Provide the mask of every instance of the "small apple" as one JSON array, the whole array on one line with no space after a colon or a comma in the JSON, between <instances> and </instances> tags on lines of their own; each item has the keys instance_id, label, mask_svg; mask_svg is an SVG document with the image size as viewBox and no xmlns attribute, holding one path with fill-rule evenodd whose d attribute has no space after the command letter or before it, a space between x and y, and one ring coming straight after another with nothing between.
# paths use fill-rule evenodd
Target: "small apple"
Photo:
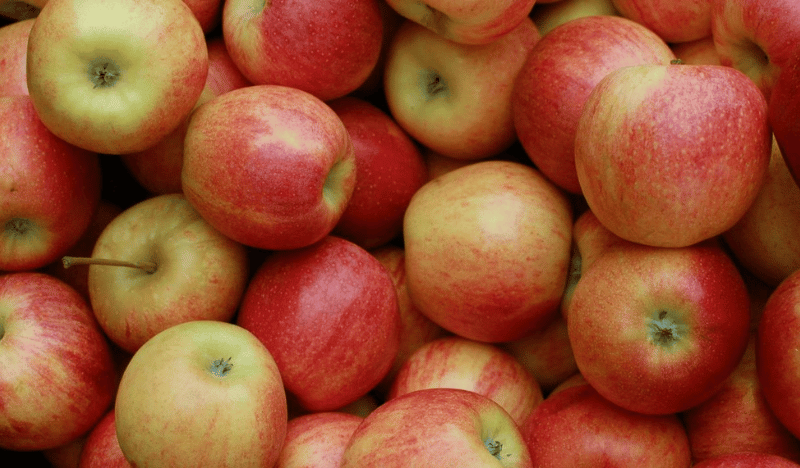
<instances>
[{"instance_id":1,"label":"small apple","mask_svg":"<svg viewBox=\"0 0 800 468\"><path fill-rule=\"evenodd\" d=\"M115 412L112 407L105 415L94 427L90 432L81 452L79 458L77 468L132 468L132 466L125 457L120 448L117 438L115 424Z\"/></svg>"},{"instance_id":2,"label":"small apple","mask_svg":"<svg viewBox=\"0 0 800 468\"><path fill-rule=\"evenodd\" d=\"M678 2L670 0L612 0L613 5L621 15L645 26L657 34L668 43L678 43L692 41L711 36L711 13L713 0L686 0Z\"/></svg>"},{"instance_id":3,"label":"small apple","mask_svg":"<svg viewBox=\"0 0 800 468\"><path fill-rule=\"evenodd\" d=\"M289 420L284 444L275 468L339 468L342 461L344 449L353 433L362 421L362 417L340 412L319 412L296 417Z\"/></svg>"}]
</instances>

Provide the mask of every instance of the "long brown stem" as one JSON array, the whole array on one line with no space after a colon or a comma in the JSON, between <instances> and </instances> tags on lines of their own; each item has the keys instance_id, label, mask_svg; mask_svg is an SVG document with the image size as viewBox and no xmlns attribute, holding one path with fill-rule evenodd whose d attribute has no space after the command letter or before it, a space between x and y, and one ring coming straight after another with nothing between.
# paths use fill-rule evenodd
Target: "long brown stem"
<instances>
[{"instance_id":1,"label":"long brown stem","mask_svg":"<svg viewBox=\"0 0 800 468\"><path fill-rule=\"evenodd\" d=\"M84 257L78 257L64 256L62 262L65 269L76 265L95 265L118 266L142 269L143 270L148 273L154 273L157 268L157 263L145 261L143 262L131 262L107 259Z\"/></svg>"}]
</instances>

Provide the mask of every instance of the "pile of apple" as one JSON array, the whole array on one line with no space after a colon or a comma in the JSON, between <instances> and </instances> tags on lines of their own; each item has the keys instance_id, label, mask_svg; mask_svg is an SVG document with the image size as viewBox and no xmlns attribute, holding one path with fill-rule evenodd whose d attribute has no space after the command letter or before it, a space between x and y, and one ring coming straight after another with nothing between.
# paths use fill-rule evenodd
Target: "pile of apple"
<instances>
[{"instance_id":1,"label":"pile of apple","mask_svg":"<svg viewBox=\"0 0 800 468\"><path fill-rule=\"evenodd\" d=\"M0 27L0 449L0 466L13 466L13 454L42 453L55 467L561 467L592 466L681 467L800 467L800 234L800 40L800 3L796 0L292 0L30 0L35 15ZM123 177L133 180L141 195L108 196Z\"/></svg>"}]
</instances>

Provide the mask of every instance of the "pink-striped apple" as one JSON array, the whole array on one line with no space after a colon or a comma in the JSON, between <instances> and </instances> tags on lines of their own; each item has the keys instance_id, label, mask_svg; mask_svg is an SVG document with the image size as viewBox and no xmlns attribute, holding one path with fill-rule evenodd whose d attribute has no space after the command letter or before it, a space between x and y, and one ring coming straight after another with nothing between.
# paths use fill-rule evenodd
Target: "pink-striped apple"
<instances>
[{"instance_id":1,"label":"pink-striped apple","mask_svg":"<svg viewBox=\"0 0 800 468\"><path fill-rule=\"evenodd\" d=\"M288 423L285 441L275 468L339 468L342 461L344 450L350 438L357 427L362 422L363 418L355 415L341 412L317 412L290 419Z\"/></svg>"},{"instance_id":2,"label":"pink-striped apple","mask_svg":"<svg viewBox=\"0 0 800 468\"><path fill-rule=\"evenodd\" d=\"M96 425L92 428L80 453L77 468L132 468L132 466L125 457L121 450L116 436L115 419L115 412L112 407Z\"/></svg>"}]
</instances>

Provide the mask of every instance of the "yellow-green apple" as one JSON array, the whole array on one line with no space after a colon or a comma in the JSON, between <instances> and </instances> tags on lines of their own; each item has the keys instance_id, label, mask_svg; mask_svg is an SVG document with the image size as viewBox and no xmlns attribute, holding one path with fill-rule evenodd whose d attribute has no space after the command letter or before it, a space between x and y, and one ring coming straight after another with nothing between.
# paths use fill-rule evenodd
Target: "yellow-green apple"
<instances>
[{"instance_id":1,"label":"yellow-green apple","mask_svg":"<svg viewBox=\"0 0 800 468\"><path fill-rule=\"evenodd\" d=\"M236 323L250 331L271 351L278 365L286 388L305 409L312 411L335 410L358 399L380 382L391 366L398 349L400 322L396 292L390 275L378 260L367 251L355 244L339 237L328 236L318 242L305 248L274 252L261 264L250 281L241 304Z\"/></svg>"},{"instance_id":2,"label":"yellow-green apple","mask_svg":"<svg viewBox=\"0 0 800 468\"><path fill-rule=\"evenodd\" d=\"M756 366L762 391L771 409L784 426L796 437L800 437L800 396L795 389L800 382L800 357L796 351L800 346L800 269L787 277L770 295L764 308L757 332L756 353Z\"/></svg>"},{"instance_id":3,"label":"yellow-green apple","mask_svg":"<svg viewBox=\"0 0 800 468\"><path fill-rule=\"evenodd\" d=\"M572 193L581 193L574 162L574 143L581 111L593 88L610 72L620 67L641 64L668 64L675 57L668 45L654 33L638 23L616 16L590 16L575 19L560 26L546 35L534 46L520 70L513 88L512 101L513 122L520 142L531 160L543 174L560 187Z\"/></svg>"},{"instance_id":4,"label":"yellow-green apple","mask_svg":"<svg viewBox=\"0 0 800 468\"><path fill-rule=\"evenodd\" d=\"M396 33L387 57L384 78L384 92L390 112L399 125L424 146L448 157L474 160L496 155L511 146L516 140L511 109L511 95L514 81L528 54L540 36L531 19L525 18L519 25L501 38L488 44L478 45L459 44L435 33L412 21L406 21Z\"/></svg>"},{"instance_id":5,"label":"yellow-green apple","mask_svg":"<svg viewBox=\"0 0 800 468\"><path fill-rule=\"evenodd\" d=\"M34 272L17 272L0 276L0 365L3 370L0 377L0 448L20 451L44 450L65 444L88 432L103 416L112 402L117 379L108 342L97 324L89 306L79 293L63 282L46 274Z\"/></svg>"},{"instance_id":6,"label":"yellow-green apple","mask_svg":"<svg viewBox=\"0 0 800 468\"><path fill-rule=\"evenodd\" d=\"M560 467L569 468L581 466L628 466L662 468L688 468L691 464L691 455L687 435L679 418L675 415L646 415L626 410L613 404L604 398L588 384L578 384L553 393L541 403L520 427L529 452L537 467L555 468Z\"/></svg>"},{"instance_id":7,"label":"yellow-green apple","mask_svg":"<svg viewBox=\"0 0 800 468\"><path fill-rule=\"evenodd\" d=\"M733 467L738 468L798 468L800 465L790 460L776 455L764 453L742 451L736 453L724 455L695 464L692 468L729 468Z\"/></svg>"},{"instance_id":8,"label":"yellow-green apple","mask_svg":"<svg viewBox=\"0 0 800 468\"><path fill-rule=\"evenodd\" d=\"M714 44L713 36L703 38L692 41L672 44L670 46L677 59L681 60L684 64L703 65L722 65L720 56Z\"/></svg>"},{"instance_id":9,"label":"yellow-green apple","mask_svg":"<svg viewBox=\"0 0 800 468\"><path fill-rule=\"evenodd\" d=\"M621 15L645 26L657 34L668 43L678 43L691 41L703 38L711 35L711 20L712 0L688 0L677 2L669 0L612 0L613 5Z\"/></svg>"},{"instance_id":10,"label":"yellow-green apple","mask_svg":"<svg viewBox=\"0 0 800 468\"><path fill-rule=\"evenodd\" d=\"M388 393L393 380L403 363L418 349L427 343L448 334L445 330L422 314L410 299L407 287L405 265L405 252L403 248L393 245L388 245L369 251L389 273L395 286L401 323L398 349L391 368L372 392L385 398Z\"/></svg>"},{"instance_id":11,"label":"yellow-green apple","mask_svg":"<svg viewBox=\"0 0 800 468\"><path fill-rule=\"evenodd\" d=\"M507 161L481 161L449 172L426 183L412 198L404 219L405 262L407 287L412 301L427 317L449 331L476 341L499 342L516 340L547 324L557 311L566 280L570 260L572 219L571 206L566 196L535 169L519 163Z\"/></svg>"},{"instance_id":12,"label":"yellow-green apple","mask_svg":"<svg viewBox=\"0 0 800 468\"><path fill-rule=\"evenodd\" d=\"M270 84L300 89L326 101L346 95L360 87L371 74L379 59L383 38L383 22L377 0L309 0L299 1L277 0L265 2L255 2L251 0L227 0L223 5L222 27L224 40L232 59L248 80L257 85Z\"/></svg>"},{"instance_id":13,"label":"yellow-green apple","mask_svg":"<svg viewBox=\"0 0 800 468\"><path fill-rule=\"evenodd\" d=\"M28 95L0 97L0 227L0 270L13 271L36 269L52 262L62 255L77 242L89 226L101 196L101 171L97 154L76 147L55 136L40 121Z\"/></svg>"},{"instance_id":14,"label":"yellow-green apple","mask_svg":"<svg viewBox=\"0 0 800 468\"><path fill-rule=\"evenodd\" d=\"M737 259L741 264L762 281L774 287L800 267L800 238L797 234L800 230L800 188L795 182L787 167L779 146L773 142L769 168L765 182L757 197L748 210L734 226L723 234L723 237Z\"/></svg>"},{"instance_id":15,"label":"yellow-green apple","mask_svg":"<svg viewBox=\"0 0 800 468\"><path fill-rule=\"evenodd\" d=\"M602 224L618 236L630 241L654 246L677 247L687 246L718 235L732 227L744 214L756 198L767 174L773 137L767 120L767 104L762 94L744 74L730 67L707 65L669 64L629 66L610 72L590 93L578 122L574 154L577 174L586 202Z\"/></svg>"},{"instance_id":16,"label":"yellow-green apple","mask_svg":"<svg viewBox=\"0 0 800 468\"><path fill-rule=\"evenodd\" d=\"M77 146L100 153L119 154L141 151L156 144L177 128L190 112L200 95L207 75L208 60L203 31L187 5L180 0L48 0L31 29L27 52L27 85L35 107L44 125L59 137Z\"/></svg>"},{"instance_id":17,"label":"yellow-green apple","mask_svg":"<svg viewBox=\"0 0 800 468\"><path fill-rule=\"evenodd\" d=\"M0 97L16 95L27 95L28 91L26 79L26 69L27 45L30 32L35 19L30 18L0 27Z\"/></svg>"},{"instance_id":18,"label":"yellow-green apple","mask_svg":"<svg viewBox=\"0 0 800 468\"><path fill-rule=\"evenodd\" d=\"M628 243L606 249L582 275L575 288L567 314L568 331L577 366L584 377L604 398L628 410L649 414L665 414L684 411L705 401L721 388L740 360L747 345L750 315L748 291L736 266L717 242L707 241L685 248L664 248Z\"/></svg>"},{"instance_id":19,"label":"yellow-green apple","mask_svg":"<svg viewBox=\"0 0 800 468\"><path fill-rule=\"evenodd\" d=\"M535 4L535 0L424 0L387 0L388 4L404 17L421 25L451 41L468 44L484 44L493 42L511 31L527 18Z\"/></svg>"},{"instance_id":20,"label":"yellow-green apple","mask_svg":"<svg viewBox=\"0 0 800 468\"><path fill-rule=\"evenodd\" d=\"M91 258L65 257L65 267L80 263L89 264L88 285L91 304L97 320L108 337L123 350L132 353L160 331L183 322L198 320L230 321L235 314L248 281L249 269L246 249L243 245L225 236L206 222L182 194L166 194L149 198L128 208L110 222L96 241Z\"/></svg>"},{"instance_id":21,"label":"yellow-green apple","mask_svg":"<svg viewBox=\"0 0 800 468\"><path fill-rule=\"evenodd\" d=\"M800 462L800 443L777 418L767 404L761 388L756 367L755 346L755 334L751 333L745 354L720 391L704 402L686 411L681 414L689 439L694 464L704 460L736 452L747 451L776 454Z\"/></svg>"},{"instance_id":22,"label":"yellow-green apple","mask_svg":"<svg viewBox=\"0 0 800 468\"><path fill-rule=\"evenodd\" d=\"M517 424L521 424L543 399L542 391L534 376L509 353L492 344L478 342L456 336L440 338L427 343L416 350L400 368L392 383L388 398L393 399L412 392L428 388L458 388L475 392L489 398L501 406Z\"/></svg>"},{"instance_id":23,"label":"yellow-green apple","mask_svg":"<svg viewBox=\"0 0 800 468\"><path fill-rule=\"evenodd\" d=\"M277 460L285 438L287 422L286 395L277 366L269 350L254 336L243 328L230 323L217 321L192 321L173 326L159 333L137 350L124 372L120 382L115 404L115 427L120 448L132 466L162 467L187 467L272 468Z\"/></svg>"},{"instance_id":24,"label":"yellow-green apple","mask_svg":"<svg viewBox=\"0 0 800 468\"><path fill-rule=\"evenodd\" d=\"M120 448L116 435L115 420L115 411L112 407L95 426L91 429L80 453L77 468L131 468L132 466L125 457Z\"/></svg>"},{"instance_id":25,"label":"yellow-green apple","mask_svg":"<svg viewBox=\"0 0 800 468\"><path fill-rule=\"evenodd\" d=\"M468 390L444 388L434 388L416 391L385 402L362 421L354 432L345 449L341 468L397 468L404 467L427 468L484 467L528 468L534 466L517 425L502 407L490 399Z\"/></svg>"},{"instance_id":26,"label":"yellow-green apple","mask_svg":"<svg viewBox=\"0 0 800 468\"><path fill-rule=\"evenodd\" d=\"M800 3L795 0L712 0L712 34L722 65L733 67L741 71L754 81L769 101L773 86L782 69L789 63L800 39Z\"/></svg>"},{"instance_id":27,"label":"yellow-green apple","mask_svg":"<svg viewBox=\"0 0 800 468\"><path fill-rule=\"evenodd\" d=\"M427 180L427 168L420 152L414 142L388 114L369 101L350 96L328 102L329 106L336 112L347 130L354 147L356 172L356 182L353 193L344 212L333 230L333 234L346 238L366 249L372 249L386 244L401 234L403 217L407 206L412 196Z\"/></svg>"},{"instance_id":28,"label":"yellow-green apple","mask_svg":"<svg viewBox=\"0 0 800 468\"><path fill-rule=\"evenodd\" d=\"M542 36L544 36L556 27L569 21L575 19L590 16L619 16L619 13L614 6L612 0L558 0L554 2L544 2L538 0L535 5L530 16L533 20Z\"/></svg>"},{"instance_id":29,"label":"yellow-green apple","mask_svg":"<svg viewBox=\"0 0 800 468\"><path fill-rule=\"evenodd\" d=\"M229 91L202 105L192 114L186 136L182 172L182 192L206 220L224 234L248 246L268 250L295 249L315 243L330 233L342 215L354 189L356 173L354 147L346 128L335 112L321 100L302 90L276 85L256 85Z\"/></svg>"},{"instance_id":30,"label":"yellow-green apple","mask_svg":"<svg viewBox=\"0 0 800 468\"><path fill-rule=\"evenodd\" d=\"M340 468L345 447L355 430L364 419L352 414L331 411L307 414L289 420L284 444L275 468Z\"/></svg>"},{"instance_id":31,"label":"yellow-green apple","mask_svg":"<svg viewBox=\"0 0 800 468\"><path fill-rule=\"evenodd\" d=\"M517 340L500 344L502 348L509 353L529 372L534 376L543 393L547 394L564 381L578 372L568 335L566 322L563 315L559 312L545 328L536 330Z\"/></svg>"},{"instance_id":32,"label":"yellow-green apple","mask_svg":"<svg viewBox=\"0 0 800 468\"><path fill-rule=\"evenodd\" d=\"M122 155L122 159L127 169L136 181L152 194L182 193L181 175L185 138L191 113L177 128L153 147L138 152ZM194 109L213 98L229 91L251 85L232 62L220 35L207 39L208 63L208 73L203 90L195 105Z\"/></svg>"},{"instance_id":33,"label":"yellow-green apple","mask_svg":"<svg viewBox=\"0 0 800 468\"><path fill-rule=\"evenodd\" d=\"M796 183L800 186L800 98L800 78L800 45L794 51L776 80L774 85L769 103L769 119L775 138L789 169Z\"/></svg>"}]
</instances>

